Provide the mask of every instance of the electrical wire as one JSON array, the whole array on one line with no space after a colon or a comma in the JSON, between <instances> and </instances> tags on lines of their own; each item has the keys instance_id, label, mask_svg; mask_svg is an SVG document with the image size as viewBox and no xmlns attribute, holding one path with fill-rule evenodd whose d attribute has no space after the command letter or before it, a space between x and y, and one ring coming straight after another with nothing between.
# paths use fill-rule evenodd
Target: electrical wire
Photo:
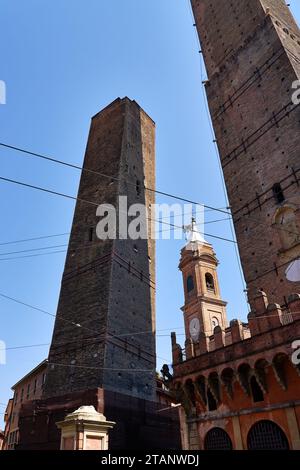
<instances>
[{"instance_id":1,"label":"electrical wire","mask_svg":"<svg viewBox=\"0 0 300 470\"><path fill-rule=\"evenodd\" d=\"M71 324L76 327L96 334L98 339L100 340L98 331L85 327L78 323L69 320L61 316L58 316L52 313L40 308L24 302L20 300L7 295L0 292L0 297L1 297L34 310L57 319ZM151 330L147 331L116 335L108 332L106 335L99 335L104 339L114 339L112 338L121 339L127 336L131 337L140 334L156 334ZM141 352L147 352L148 355L153 355L147 351L141 350ZM158 358L165 360L166 359L155 355ZM82 341L82 339L78 339L78 341ZM131 346L136 347L135 344ZM127 345L130 346L130 344Z\"/></svg>"},{"instance_id":2,"label":"electrical wire","mask_svg":"<svg viewBox=\"0 0 300 470\"><path fill-rule=\"evenodd\" d=\"M33 248L29 249L16 251L10 252L0 253L0 257L3 256L7 256L13 254L25 253L35 251L39 251L44 250L58 248L65 247L69 246L66 244L62 244L64 245L54 245L46 247ZM1 261L1 257L0 259Z\"/></svg>"},{"instance_id":3,"label":"electrical wire","mask_svg":"<svg viewBox=\"0 0 300 470\"><path fill-rule=\"evenodd\" d=\"M15 244L17 244L31 241L35 241L45 239L70 235L70 231L66 233L56 234L52 235L40 236L32 238L22 239L11 241L5 242L1 242L0 245L1 246Z\"/></svg>"},{"instance_id":4,"label":"electrical wire","mask_svg":"<svg viewBox=\"0 0 300 470\"><path fill-rule=\"evenodd\" d=\"M60 253L67 253L67 250L59 250L57 251L51 251L48 253L38 253L34 255L15 256L8 258L0 258L0 261L10 261L18 259L31 258L36 258L40 256L44 256L53 255Z\"/></svg>"},{"instance_id":5,"label":"electrical wire","mask_svg":"<svg viewBox=\"0 0 300 470\"><path fill-rule=\"evenodd\" d=\"M106 178L120 182L121 180L120 178L114 177L98 171L79 166L80 165L71 164L64 161L52 158L42 154L33 152L25 149L0 142L0 146L9 149L17 151L21 153L29 155L59 164L79 170L85 172L91 173ZM172 194L167 192L149 188L144 185L143 189L147 191L161 195L178 200L196 205L202 206L206 209L226 214L227 215L231 215L228 211L190 200L183 197ZM127 184L136 187L136 183L127 182Z\"/></svg>"},{"instance_id":6,"label":"electrical wire","mask_svg":"<svg viewBox=\"0 0 300 470\"><path fill-rule=\"evenodd\" d=\"M91 366L75 364L67 364L61 363L49 362L47 363L51 366L64 367L75 368L79 368L93 370L107 370L115 372L130 372L134 373L139 372L152 372L150 373L156 372L156 368L148 369L144 369L124 368L119 368L99 367Z\"/></svg>"},{"instance_id":7,"label":"electrical wire","mask_svg":"<svg viewBox=\"0 0 300 470\"><path fill-rule=\"evenodd\" d=\"M16 303L22 305L39 312L44 314L45 315L50 316L59 320L69 323L78 328L82 328L88 331L95 333L95 331L90 329L86 327L84 327L79 324L72 321L73 320L65 319L64 317L58 316L52 313L40 308L24 302L2 293L0 293L0 297L1 297Z\"/></svg>"},{"instance_id":8,"label":"electrical wire","mask_svg":"<svg viewBox=\"0 0 300 470\"><path fill-rule=\"evenodd\" d=\"M103 174L71 164L61 161L39 154L15 147L6 144L0 143L0 145L9 148L34 156L48 160L80 170L87 171L106 177L110 179L114 179L120 182L120 179L111 177L111 176ZM37 189L61 196L67 197L72 199L81 200L78 198L74 198L70 196L41 188L32 186L33 185L27 185L26 183L22 183L4 178L0 178L2 180L11 182L32 188ZM200 205L199 203L192 201L167 193L156 190L150 188L144 187L145 190L157 193L162 195L194 204ZM67 235L69 234L61 234L59 235L55 235L44 237L38 237L34 239L28 240L30 239L12 242L2 243L0 245L11 244L16 243L20 243L24 241L28 241L35 240L43 238L48 238L58 236ZM19 252L14 252L3 254L0 253L0 256L17 253L43 250L41 249L56 248L54 247L47 247L39 248L28 250L23 250ZM230 215L229 213L219 209L210 207L209 205L204 207L209 210L222 212ZM223 240L230 241L236 243L236 241L229 240L221 237L215 237ZM183 228L172 224L167 224L175 228ZM65 364L53 364L59 366L69 366L71 365ZM221 221L219 219L218 221L206 222L209 223L213 223ZM59 245L55 247L68 246L66 245ZM208 236L214 237L213 235L205 234ZM285 263L277 268L283 266L288 263ZM227 219L221 219L224 220L231 220L231 218ZM80 367L87 367L85 366L77 366ZM133 370L131 369L123 369L126 370ZM50 313L44 311L43 313ZM268 318L273 315L269 315ZM262 316L257 318L263 318ZM115 370L121 370L120 368ZM41 311L41 309L36 309ZM163 336L168 336L167 334ZM90 366L86 368L91 368ZM140 371L145 371L144 369ZM83 200L81 201L88 202ZM61 317L58 319L62 319ZM73 367L73 365L70 366ZM130 184L132 183L127 183ZM25 305L27 304L22 304ZM139 333L142 334L144 333ZM164 335L159 335L162 336ZM31 346L26 346L29 347ZM111 370L113 369L108 369Z\"/></svg>"},{"instance_id":9,"label":"electrical wire","mask_svg":"<svg viewBox=\"0 0 300 470\"><path fill-rule=\"evenodd\" d=\"M2 293L0 293L0 297L4 298L13 302L34 310L44 314L64 321L70 322L70 320L67 320L60 316L55 315L55 314L40 308L32 305L20 300ZM119 338L119 337L132 336L138 335L141 334L153 334L155 333L151 330L146 330L148 331L144 331L133 333L126 333L118 335L109 335L111 336ZM169 329L156 330L156 332L171 331L185 328L183 327L179 327L179 326L172 329L168 328ZM81 324L73 322L72 321L72 325L77 327L79 328L83 328ZM90 331L99 335L99 334L96 330L92 330L88 329Z\"/></svg>"},{"instance_id":10,"label":"electrical wire","mask_svg":"<svg viewBox=\"0 0 300 470\"><path fill-rule=\"evenodd\" d=\"M36 190L58 196L66 198L70 200L82 202L87 204L91 204L98 207L99 205L98 203L90 201L63 193L38 186L18 181L13 179L7 178L0 176L0 180L3 181ZM204 233L204 236L213 238L221 240L232 243L238 243L234 240L228 239L227 238L207 233ZM179 229L183 229L183 226L173 224L150 218L146 219L153 222L159 222L162 224L170 226ZM220 211L229 215L231 213ZM103 204L104 208L107 205ZM109 210L110 208L108 205L107 207ZM189 202L193 203L192 201ZM190 231L193 232L193 230Z\"/></svg>"},{"instance_id":11,"label":"electrical wire","mask_svg":"<svg viewBox=\"0 0 300 470\"><path fill-rule=\"evenodd\" d=\"M273 268L263 273L248 281L248 284L255 282L255 281L264 277L269 274L270 274L275 271L277 271L281 268L286 266L291 263L292 263L300 258L299 257L298 255L297 257L283 263L279 265L277 265Z\"/></svg>"},{"instance_id":12,"label":"electrical wire","mask_svg":"<svg viewBox=\"0 0 300 470\"><path fill-rule=\"evenodd\" d=\"M68 251L64 250L60 250L58 251L52 251L54 252L36 254L20 256L5 258L0 258L0 261L8 261L21 259L32 258L43 256L51 255L54 254L65 253Z\"/></svg>"},{"instance_id":13,"label":"electrical wire","mask_svg":"<svg viewBox=\"0 0 300 470\"><path fill-rule=\"evenodd\" d=\"M52 343L42 343L40 344L35 344L20 346L2 348L0 351L14 350L48 346ZM88 342L95 339L95 337L93 338L81 339L75 340L68 342L59 343L55 343L55 346L66 346L73 343L79 343ZM259 315L255 317L255 320L261 320L278 317L278 314L270 314L268 315ZM282 311L283 315L288 314L293 316L300 316L300 311L291 312L287 311L288 312ZM155 335L161 337L167 337L171 338L171 335ZM176 336L187 336L183 333L176 333ZM132 336L132 333L129 333L128 336ZM112 336L116 338L119 336L117 335ZM169 330L174 332L174 328ZM210 333L213 334L213 330L211 330ZM144 332L140 333L135 334L144 334ZM285 324L281 326L286 326ZM160 358L165 360L165 358ZM100 338L96 338L99 340ZM159 358L161 357L155 356ZM127 345L130 346L130 344ZM121 336L123 335L118 335Z\"/></svg>"}]
</instances>

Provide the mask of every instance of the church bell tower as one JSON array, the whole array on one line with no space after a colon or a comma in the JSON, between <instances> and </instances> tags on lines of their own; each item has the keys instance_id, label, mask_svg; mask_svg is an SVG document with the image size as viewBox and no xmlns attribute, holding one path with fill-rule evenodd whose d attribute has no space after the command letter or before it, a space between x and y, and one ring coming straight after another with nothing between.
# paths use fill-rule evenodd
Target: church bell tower
<instances>
[{"instance_id":1,"label":"church bell tower","mask_svg":"<svg viewBox=\"0 0 300 470\"><path fill-rule=\"evenodd\" d=\"M182 308L184 315L186 338L197 342L201 332L208 336L212 335L215 327L219 326L223 329L227 328L226 307L227 303L222 300L220 292L217 271L218 261L214 252L212 245L206 242L198 230L195 220L193 218L189 237L186 245L181 251L181 257L179 267L182 273L183 278L185 302Z\"/></svg>"}]
</instances>

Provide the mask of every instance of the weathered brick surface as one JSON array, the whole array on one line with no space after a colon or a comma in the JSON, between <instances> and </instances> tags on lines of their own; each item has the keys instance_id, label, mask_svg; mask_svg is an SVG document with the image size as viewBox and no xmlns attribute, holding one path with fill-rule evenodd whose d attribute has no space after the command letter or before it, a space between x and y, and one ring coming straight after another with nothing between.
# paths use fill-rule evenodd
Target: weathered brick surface
<instances>
[{"instance_id":1,"label":"weathered brick surface","mask_svg":"<svg viewBox=\"0 0 300 470\"><path fill-rule=\"evenodd\" d=\"M128 196L128 205L139 203L148 205L154 202L154 192L144 192L143 185L155 188L155 157L154 152L155 124L135 102L126 98L116 100L92 119L84 163L84 168L109 175L111 180L93 172L83 171L80 184L61 289L56 321L51 345L44 399L67 393L99 387L150 400L155 398L155 340L154 336L155 322L155 242L150 240L112 240L101 241L97 239L95 229L100 219L96 215L97 204L111 204L116 208L119 195ZM112 335L122 335L116 339ZM94 205L85 201L93 201Z\"/></svg>"},{"instance_id":2,"label":"weathered brick surface","mask_svg":"<svg viewBox=\"0 0 300 470\"><path fill-rule=\"evenodd\" d=\"M214 351L209 352L205 352L196 357L191 358L183 362L176 364L174 368L174 375L175 379L182 377L189 378L189 375L193 376L196 374L200 375L202 373L208 376L210 372L216 371L221 374L224 369L230 367L237 368L241 363L248 362L253 367L258 360L263 358L271 363L276 354L283 353L290 358L293 352L292 343L300 337L300 321L298 320L293 323L285 326L280 326L271 330L260 333L250 338L224 347L220 347Z\"/></svg>"},{"instance_id":3,"label":"weathered brick surface","mask_svg":"<svg viewBox=\"0 0 300 470\"><path fill-rule=\"evenodd\" d=\"M213 428L222 428L230 437L234 449L247 449L248 443L248 434L252 425L261 420L270 420L278 424L282 428L288 439L291 449L299 449L299 442L297 438L299 434L299 426L296 420L294 429L286 421L286 413L295 413L299 415L300 410L299 391L299 365L293 364L291 360L294 351L293 342L300 337L300 325L299 314L295 320L289 316L289 323L283 325L278 321L281 316L282 311L275 313L275 305L271 305L260 313L260 317L254 315L252 320L257 323L258 329L254 330L251 323L250 328L253 336L225 346L219 344L216 350L199 350L195 344L196 355L180 362L173 350L174 389L185 391L183 402L187 418L181 417L181 421L185 420L188 426L187 435L189 439L189 449L205 448L205 438L209 430ZM218 401L216 408L209 409L208 403L204 401L205 394L208 389L215 394ZM263 392L263 398L255 399L250 380L254 375L259 382L259 386ZM241 418L240 432L242 439L242 443L237 439L237 435L233 431L232 426L236 416ZM261 324L261 319L270 320L265 325ZM294 302L298 302L300 296L294 295ZM196 421L198 425L198 434L194 432ZM272 448L272 440L265 444ZM212 382L212 376L216 380L217 387ZM173 333L173 347L176 339ZM186 402L187 396L190 403ZM234 324L230 328L236 328ZM187 391L192 389L194 393Z\"/></svg>"},{"instance_id":4,"label":"weathered brick surface","mask_svg":"<svg viewBox=\"0 0 300 470\"><path fill-rule=\"evenodd\" d=\"M162 449L177 450L181 448L179 426L178 408L172 408L162 411L165 407L160 403L141 399L97 388L86 390L82 392L75 392L44 400L33 401L23 406L20 421L20 441L17 450L58 450L60 446L60 432L55 423L63 420L67 414L77 409L83 404L94 406L96 410L104 414L108 420L116 422L116 424L109 434L109 450L116 450L132 449L139 450Z\"/></svg>"},{"instance_id":5,"label":"weathered brick surface","mask_svg":"<svg viewBox=\"0 0 300 470\"><path fill-rule=\"evenodd\" d=\"M297 25L283 0L191 0L209 78L206 89L230 203L232 210L242 264L249 292L250 302L257 288L264 290L268 295L270 301L278 301L283 305L288 295L300 289L300 284L287 281L285 273L290 261L299 256L300 198L299 186L300 170L299 154L300 148L300 135L299 131L300 107L292 103L292 83L300 77L300 34ZM275 225L275 218L279 210L287 206L294 210L294 224ZM273 185L280 182L284 191L285 201L280 204L276 202L272 191ZM288 249L283 246L282 238L286 234Z\"/></svg>"}]
</instances>

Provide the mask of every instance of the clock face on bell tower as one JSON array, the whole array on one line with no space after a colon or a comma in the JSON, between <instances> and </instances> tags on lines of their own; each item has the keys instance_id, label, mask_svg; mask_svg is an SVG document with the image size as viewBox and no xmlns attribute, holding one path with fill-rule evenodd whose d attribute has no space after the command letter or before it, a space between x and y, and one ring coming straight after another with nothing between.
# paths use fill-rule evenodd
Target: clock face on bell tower
<instances>
[{"instance_id":1,"label":"clock face on bell tower","mask_svg":"<svg viewBox=\"0 0 300 470\"><path fill-rule=\"evenodd\" d=\"M189 323L189 332L191 337L194 341L198 341L200 332L200 323L199 318L195 317L191 319Z\"/></svg>"}]
</instances>

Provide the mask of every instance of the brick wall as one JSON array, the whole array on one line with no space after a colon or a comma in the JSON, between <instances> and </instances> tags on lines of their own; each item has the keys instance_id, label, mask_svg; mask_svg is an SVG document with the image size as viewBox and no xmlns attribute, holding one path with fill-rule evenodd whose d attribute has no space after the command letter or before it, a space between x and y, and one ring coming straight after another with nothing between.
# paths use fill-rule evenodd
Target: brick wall
<instances>
[{"instance_id":1,"label":"brick wall","mask_svg":"<svg viewBox=\"0 0 300 470\"><path fill-rule=\"evenodd\" d=\"M58 450L60 446L60 432L55 423L63 420L67 414L77 409L82 405L93 405L98 412L103 413L107 419L117 423L109 433L109 450L122 450L127 449L144 450L178 450L182 447L180 442L179 411L177 407L165 409L166 407L160 403L133 397L115 392L99 389L83 391L28 403L23 406L20 422L20 441L17 450Z\"/></svg>"},{"instance_id":2,"label":"brick wall","mask_svg":"<svg viewBox=\"0 0 300 470\"><path fill-rule=\"evenodd\" d=\"M293 80L300 78L300 43L299 30L283 0L234 0L230 1L210 0L193 0L192 5L209 78L206 88L210 110L217 140L229 199L232 210L241 259L252 305L252 297L257 288L264 290L271 301L277 300L283 305L288 295L299 290L300 284L286 281L285 272L290 262L300 254L300 217L299 213L300 201L299 183L300 169L299 160L300 138L299 130L300 108L291 102ZM284 222L282 228L278 226L279 214L288 207L293 208L293 222ZM286 200L277 204L272 189L275 183L280 183ZM283 241L284 235L288 240Z\"/></svg>"},{"instance_id":3,"label":"brick wall","mask_svg":"<svg viewBox=\"0 0 300 470\"><path fill-rule=\"evenodd\" d=\"M66 261L52 342L49 357L49 364L44 394L45 398L75 391L99 387L130 394L142 398L155 399L155 347L154 336L155 314L155 242L144 240L97 240L95 228L100 219L96 214L98 204L111 204L117 208L118 195L128 195L128 204L139 203L147 205L154 201L154 193L143 191L143 184L155 187L155 159L154 150L155 126L153 122L134 101L125 98L116 100L92 119L83 168L109 175L112 180L90 171L84 171L81 178ZM117 339L112 335L123 335ZM135 335L141 331L148 333ZM94 204L86 203L91 200Z\"/></svg>"}]
</instances>

